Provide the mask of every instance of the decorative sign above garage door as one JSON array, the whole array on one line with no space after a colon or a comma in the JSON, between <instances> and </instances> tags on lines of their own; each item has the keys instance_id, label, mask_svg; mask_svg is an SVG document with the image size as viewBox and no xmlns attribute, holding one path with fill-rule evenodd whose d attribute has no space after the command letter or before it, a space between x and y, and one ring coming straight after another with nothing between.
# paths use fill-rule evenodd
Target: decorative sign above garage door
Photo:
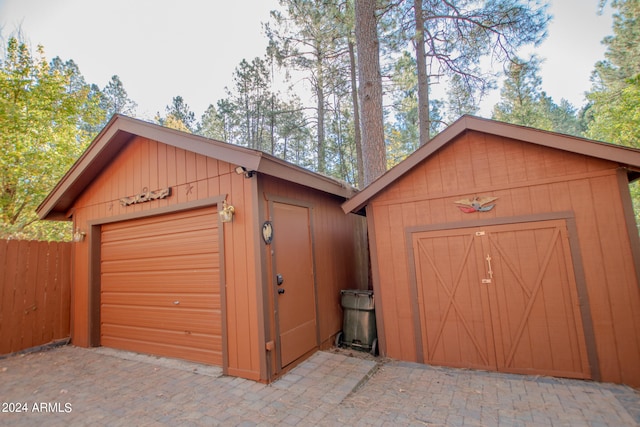
<instances>
[{"instance_id":1,"label":"decorative sign above garage door","mask_svg":"<svg viewBox=\"0 0 640 427\"><path fill-rule=\"evenodd\" d=\"M125 197L120 199L121 205L125 207L130 205L142 203L166 198L171 195L171 187L166 188L153 191L148 191L147 187L142 189L142 193L129 197Z\"/></svg>"}]
</instances>

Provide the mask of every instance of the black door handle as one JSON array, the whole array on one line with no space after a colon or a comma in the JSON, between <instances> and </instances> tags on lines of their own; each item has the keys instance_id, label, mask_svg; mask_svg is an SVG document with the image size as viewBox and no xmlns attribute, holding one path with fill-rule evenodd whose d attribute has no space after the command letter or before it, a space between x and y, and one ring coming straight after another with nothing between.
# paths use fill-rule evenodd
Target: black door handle
<instances>
[{"instance_id":1,"label":"black door handle","mask_svg":"<svg viewBox=\"0 0 640 427\"><path fill-rule=\"evenodd\" d=\"M285 289L280 288L279 290L278 288L278 294L283 294L285 293Z\"/></svg>"},{"instance_id":2,"label":"black door handle","mask_svg":"<svg viewBox=\"0 0 640 427\"><path fill-rule=\"evenodd\" d=\"M283 276L281 274L277 274L276 277L276 282L278 286L282 285L284 281Z\"/></svg>"}]
</instances>

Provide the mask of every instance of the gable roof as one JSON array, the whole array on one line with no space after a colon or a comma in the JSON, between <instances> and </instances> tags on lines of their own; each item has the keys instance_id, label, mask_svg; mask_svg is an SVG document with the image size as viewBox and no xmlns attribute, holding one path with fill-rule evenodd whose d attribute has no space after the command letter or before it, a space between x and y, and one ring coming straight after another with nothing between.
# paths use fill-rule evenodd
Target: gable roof
<instances>
[{"instance_id":1,"label":"gable roof","mask_svg":"<svg viewBox=\"0 0 640 427\"><path fill-rule=\"evenodd\" d=\"M237 166L243 166L248 171L255 171L348 199L356 190L343 182L305 169L263 152L222 142L191 134L121 115L114 115L108 123L38 207L36 211L40 219L67 220L69 211L76 199L130 141L137 136L146 138L202 155L224 161Z\"/></svg>"},{"instance_id":2,"label":"gable roof","mask_svg":"<svg viewBox=\"0 0 640 427\"><path fill-rule=\"evenodd\" d=\"M361 211L371 199L421 162L462 134L468 131L476 131L496 135L538 145L616 162L630 169L628 178L632 180L640 177L640 150L636 149L547 131L471 116L463 116L404 160L377 179L349 200L342 204L342 208L345 213Z\"/></svg>"}]
</instances>

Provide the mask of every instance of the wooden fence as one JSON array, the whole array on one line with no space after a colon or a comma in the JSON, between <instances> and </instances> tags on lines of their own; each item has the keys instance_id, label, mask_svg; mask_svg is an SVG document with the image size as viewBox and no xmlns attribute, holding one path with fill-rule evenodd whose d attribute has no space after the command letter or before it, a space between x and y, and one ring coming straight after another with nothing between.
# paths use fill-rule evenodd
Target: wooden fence
<instances>
[{"instance_id":1,"label":"wooden fence","mask_svg":"<svg viewBox=\"0 0 640 427\"><path fill-rule=\"evenodd\" d=\"M19 240L0 240L0 355L12 353L64 339L70 337L70 303L71 257L72 243L46 242Z\"/></svg>"}]
</instances>

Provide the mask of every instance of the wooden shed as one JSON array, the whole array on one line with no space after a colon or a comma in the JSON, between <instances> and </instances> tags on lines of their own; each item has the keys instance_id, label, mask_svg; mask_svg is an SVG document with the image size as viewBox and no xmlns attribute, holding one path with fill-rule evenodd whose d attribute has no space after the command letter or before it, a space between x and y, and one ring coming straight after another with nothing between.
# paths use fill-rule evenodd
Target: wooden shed
<instances>
[{"instance_id":1,"label":"wooden shed","mask_svg":"<svg viewBox=\"0 0 640 427\"><path fill-rule=\"evenodd\" d=\"M380 350L389 357L429 364L517 373L591 379L640 386L640 245L628 183L639 176L640 150L465 116L344 204L344 212L367 212Z\"/></svg>"},{"instance_id":2,"label":"wooden shed","mask_svg":"<svg viewBox=\"0 0 640 427\"><path fill-rule=\"evenodd\" d=\"M73 221L75 245L74 252L71 314L72 343L78 346L105 346L220 365L226 374L266 382L272 380L319 348L328 348L343 325L339 296L340 289L366 287L366 223L359 215L345 215L340 206L354 191L342 182L308 171L267 154L117 115L112 119L37 209L40 218Z\"/></svg>"}]
</instances>

